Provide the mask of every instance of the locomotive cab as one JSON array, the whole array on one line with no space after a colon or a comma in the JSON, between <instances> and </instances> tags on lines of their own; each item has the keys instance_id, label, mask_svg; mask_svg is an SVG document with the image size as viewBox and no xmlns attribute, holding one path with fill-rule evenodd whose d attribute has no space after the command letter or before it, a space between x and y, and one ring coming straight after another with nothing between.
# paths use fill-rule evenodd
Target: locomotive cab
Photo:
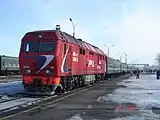
<instances>
[{"instance_id":1,"label":"locomotive cab","mask_svg":"<svg viewBox=\"0 0 160 120\"><path fill-rule=\"evenodd\" d=\"M20 72L22 76L23 80L23 84L25 88L29 88L29 90L41 89L44 90L52 90L54 89L56 84L59 84L60 80L55 77L58 73L56 60L58 56L57 54L58 38L53 34L50 33L54 31L36 31L34 32L30 32L26 34L23 38L21 43L21 47L19 56Z\"/></svg>"}]
</instances>

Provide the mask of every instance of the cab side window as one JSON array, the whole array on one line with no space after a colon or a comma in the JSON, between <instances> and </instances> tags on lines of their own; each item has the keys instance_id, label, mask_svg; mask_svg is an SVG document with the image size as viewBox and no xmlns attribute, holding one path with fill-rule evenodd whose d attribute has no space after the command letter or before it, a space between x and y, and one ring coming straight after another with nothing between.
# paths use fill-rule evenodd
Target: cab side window
<instances>
[{"instance_id":1,"label":"cab side window","mask_svg":"<svg viewBox=\"0 0 160 120\"><path fill-rule=\"evenodd\" d=\"M64 48L63 49L65 55L66 52L66 44L64 42Z\"/></svg>"}]
</instances>

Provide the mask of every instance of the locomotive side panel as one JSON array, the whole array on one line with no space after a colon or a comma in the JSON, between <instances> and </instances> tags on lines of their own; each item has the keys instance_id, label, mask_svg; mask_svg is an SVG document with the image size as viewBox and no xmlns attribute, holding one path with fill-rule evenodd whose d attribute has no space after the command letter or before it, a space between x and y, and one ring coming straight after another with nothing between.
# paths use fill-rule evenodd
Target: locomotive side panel
<instances>
[{"instance_id":1,"label":"locomotive side panel","mask_svg":"<svg viewBox=\"0 0 160 120\"><path fill-rule=\"evenodd\" d=\"M72 74L75 75L79 75L80 73L79 74L80 68L79 67L80 63L79 65L80 61L79 52L79 47L74 45L72 45L72 50L71 48L72 54L71 62L72 64Z\"/></svg>"}]
</instances>

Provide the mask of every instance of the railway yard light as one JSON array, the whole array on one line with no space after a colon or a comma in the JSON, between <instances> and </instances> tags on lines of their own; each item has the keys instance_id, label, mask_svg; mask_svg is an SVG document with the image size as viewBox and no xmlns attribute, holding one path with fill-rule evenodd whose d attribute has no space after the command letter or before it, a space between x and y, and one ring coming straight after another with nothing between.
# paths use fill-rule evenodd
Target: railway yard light
<instances>
[{"instance_id":1,"label":"railway yard light","mask_svg":"<svg viewBox=\"0 0 160 120\"><path fill-rule=\"evenodd\" d=\"M73 18L69 18L70 22L71 21L73 28L73 37L75 37L75 28L78 24L78 22L75 26L72 19Z\"/></svg>"},{"instance_id":2,"label":"railway yard light","mask_svg":"<svg viewBox=\"0 0 160 120\"><path fill-rule=\"evenodd\" d=\"M128 67L129 67L127 63L127 53L124 52L125 58L125 64L127 65L127 69L128 71Z\"/></svg>"},{"instance_id":3,"label":"railway yard light","mask_svg":"<svg viewBox=\"0 0 160 120\"><path fill-rule=\"evenodd\" d=\"M122 72L122 59L121 61L122 57L121 55L120 58L120 72Z\"/></svg>"},{"instance_id":4,"label":"railway yard light","mask_svg":"<svg viewBox=\"0 0 160 120\"><path fill-rule=\"evenodd\" d=\"M103 45L108 47L108 54L107 52L109 58L109 54L110 48L116 46L114 44L110 46L105 45Z\"/></svg>"},{"instance_id":5,"label":"railway yard light","mask_svg":"<svg viewBox=\"0 0 160 120\"><path fill-rule=\"evenodd\" d=\"M120 73L122 70L122 56L120 52L119 53L118 51L117 56L119 56L119 57L118 61L120 62Z\"/></svg>"},{"instance_id":6,"label":"railway yard light","mask_svg":"<svg viewBox=\"0 0 160 120\"><path fill-rule=\"evenodd\" d=\"M127 55L124 51L125 58L125 62L127 65Z\"/></svg>"}]
</instances>

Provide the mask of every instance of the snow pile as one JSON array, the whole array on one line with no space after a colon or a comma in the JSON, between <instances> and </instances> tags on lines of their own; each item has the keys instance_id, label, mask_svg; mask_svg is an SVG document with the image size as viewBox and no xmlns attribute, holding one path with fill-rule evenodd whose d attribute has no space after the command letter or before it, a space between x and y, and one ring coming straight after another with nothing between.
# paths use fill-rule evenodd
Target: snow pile
<instances>
[{"instance_id":1,"label":"snow pile","mask_svg":"<svg viewBox=\"0 0 160 120\"><path fill-rule=\"evenodd\" d=\"M143 120L147 118L149 120L159 120L160 118L160 114L155 114L153 111L153 107L157 108L156 109L160 108L160 80L156 80L155 77L156 76L151 75L149 76L144 75L140 76L140 79L134 79L134 77L131 78L120 83L118 84L126 86L126 88L120 88L116 89L113 93L108 95L99 97L97 100L104 99L104 101L108 101L110 100L121 104L130 102L131 103L136 104L136 106L137 114L136 114L132 116L122 118L112 119L115 120ZM130 82L125 82L127 81L132 81Z\"/></svg>"},{"instance_id":2,"label":"snow pile","mask_svg":"<svg viewBox=\"0 0 160 120\"><path fill-rule=\"evenodd\" d=\"M66 120L83 120L79 114L75 114L75 115L68 119Z\"/></svg>"}]
</instances>

